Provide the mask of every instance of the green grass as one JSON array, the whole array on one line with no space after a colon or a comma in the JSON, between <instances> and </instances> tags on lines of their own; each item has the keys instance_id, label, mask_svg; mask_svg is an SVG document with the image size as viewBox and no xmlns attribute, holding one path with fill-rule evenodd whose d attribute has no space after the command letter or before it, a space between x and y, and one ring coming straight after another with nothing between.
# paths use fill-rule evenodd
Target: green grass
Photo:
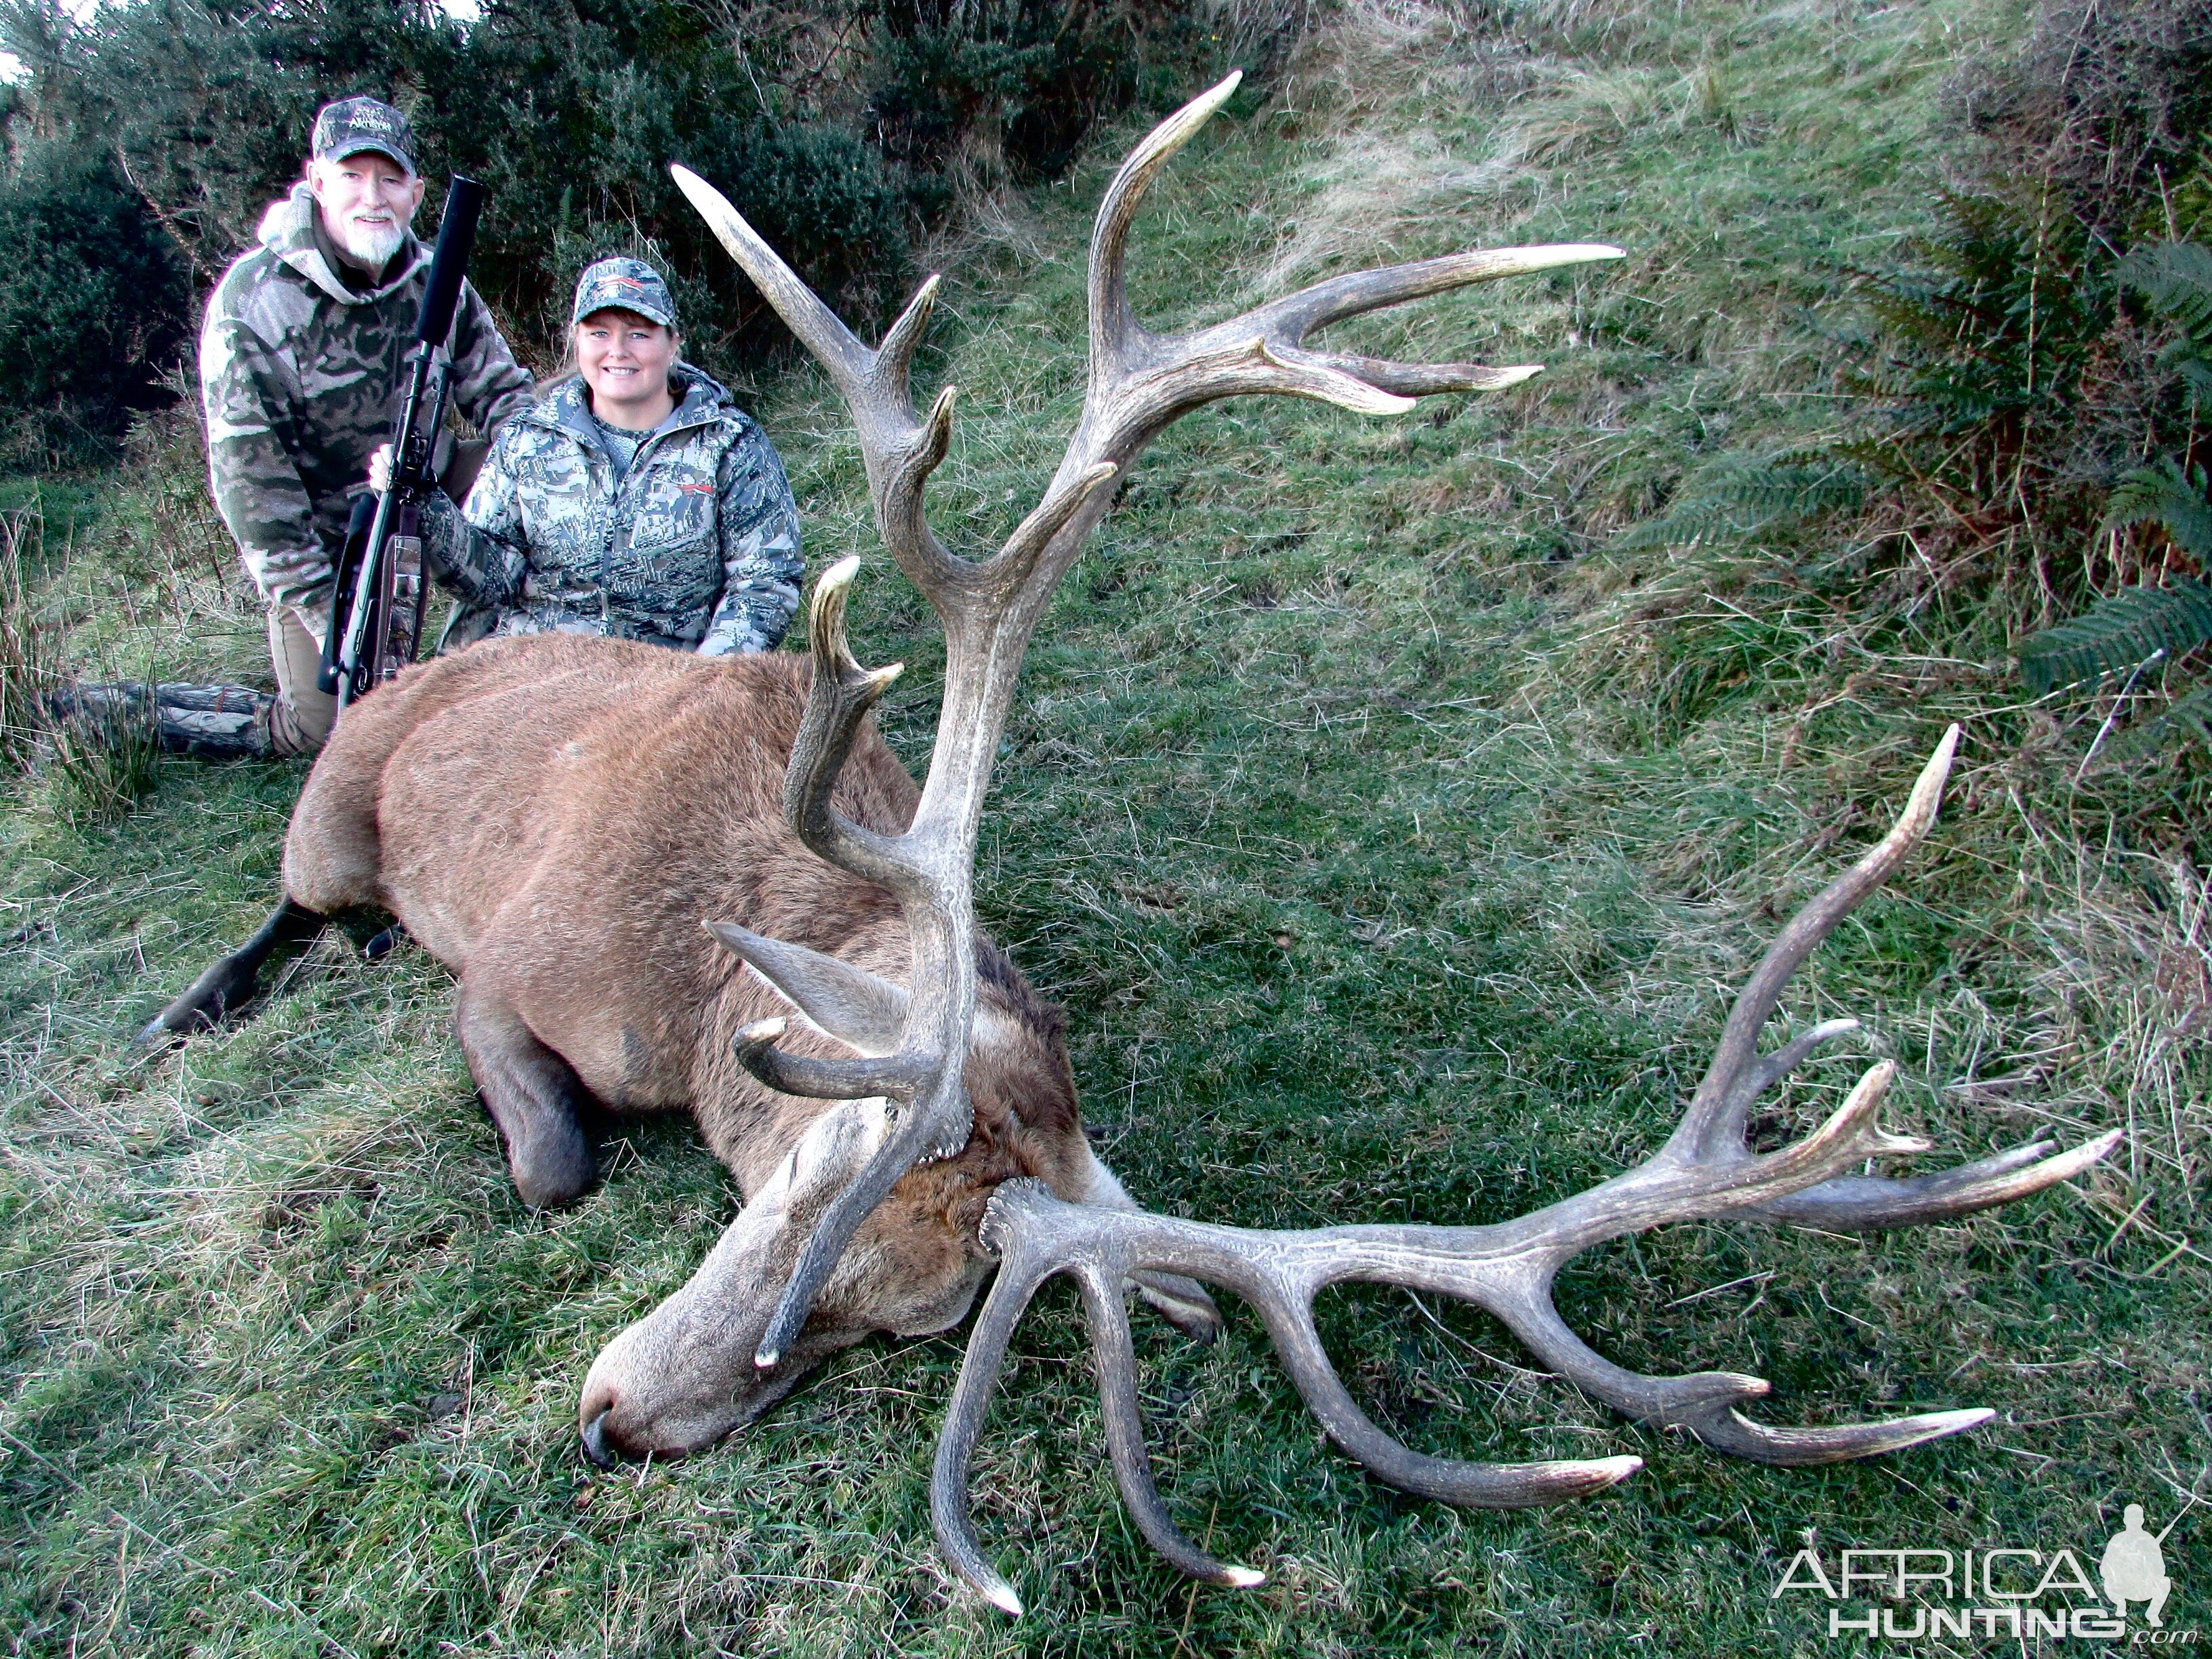
<instances>
[{"instance_id":1,"label":"green grass","mask_svg":"<svg viewBox=\"0 0 2212 1659\"><path fill-rule=\"evenodd\" d=\"M1927 848L1799 977L1790 1022L1854 1012L1868 1028L1778 1097L1778 1127L1832 1106L1872 1054L1900 1061L1891 1123L1936 1141L1928 1168L2040 1134L2130 1127L2123 1152L2075 1186L1961 1224L1863 1242L1714 1223L1594 1251L1561 1279L1569 1322L1625 1365L1756 1370L1777 1385L1769 1420L1817 1422L1978 1402L2002 1413L1984 1431L1866 1464L1798 1472L1735 1464L1547 1382L1486 1319L1378 1291L1325 1299L1323 1334L1368 1409L1424 1449L1511 1459L1638 1452L1650 1467L1612 1495L1549 1512L1461 1512L1382 1489L1322 1443L1247 1310L1210 1352L1143 1325L1144 1397L1164 1488L1188 1532L1272 1573L1257 1592L1193 1589L1150 1556L1114 1496L1073 1296L1054 1286L1027 1321L976 1464L978 1522L1033 1612L1013 1625L951 1589L933 1553L924 1494L960 1335L852 1351L753 1431L686 1463L594 1475L574 1450L574 1396L598 1347L684 1277L733 1207L730 1183L681 1122L632 1127L585 1204L535 1220L515 1200L448 1030L449 983L416 951L371 969L326 939L252 1020L143 1063L120 1041L267 906L300 768L163 764L152 801L114 823L61 821L34 779L0 808L0 1626L18 1653L1837 1653L1810 1600L1768 1595L1808 1528L1823 1545L2100 1548L2130 1500L2162 1528L2205 1471L2208 914L2201 769L2081 768L2109 700L2021 707L1999 607L1911 584L1863 548L1777 543L1688 556L1607 549L1711 452L1778 447L1832 426L1838 273L1926 223L1943 78L2021 27L2012 8L1964 0L1875 9L1699 3L1525 15L1516 36L1355 18L1283 94L1203 137L1164 181L1133 254L1138 306L1154 322L1215 317L1322 270L1487 242L1613 240L1625 266L1482 289L1345 332L1394 352L1549 363L1530 388L1372 423L1310 405L1218 405L1168 433L1064 589L1034 651L979 854L987 922L1069 1014L1085 1109L1129 1188L1153 1208L1246 1225L1503 1218L1598 1182L1659 1146L1763 939L1879 830L1948 720L1969 732L1950 806ZM973 552L1014 523L1048 477L1079 396L1082 243L1113 151L959 248L931 375L960 383L963 424L933 499L947 540ZM234 672L252 659L252 614L198 567L147 468L49 501L47 592L88 653L160 641ZM921 765L942 652L923 609L872 543L850 428L818 376L800 370L749 389L807 505L810 565L866 555L854 635L866 660L909 662L885 730ZM2167 1539L2171 1626L2201 1623L2212 1569L2200 1513Z\"/></svg>"}]
</instances>

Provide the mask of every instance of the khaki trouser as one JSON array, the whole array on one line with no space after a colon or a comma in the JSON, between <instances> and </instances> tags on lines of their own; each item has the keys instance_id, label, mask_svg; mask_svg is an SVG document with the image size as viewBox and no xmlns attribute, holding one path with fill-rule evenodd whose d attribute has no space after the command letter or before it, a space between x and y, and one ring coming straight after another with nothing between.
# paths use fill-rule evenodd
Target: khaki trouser
<instances>
[{"instance_id":1,"label":"khaki trouser","mask_svg":"<svg viewBox=\"0 0 2212 1659\"><path fill-rule=\"evenodd\" d=\"M331 732L337 714L336 696L322 691L318 684L322 648L320 633L326 619L311 617L305 607L272 603L268 609L268 632L277 696L269 715L271 752L280 756L302 756L318 751Z\"/></svg>"}]
</instances>

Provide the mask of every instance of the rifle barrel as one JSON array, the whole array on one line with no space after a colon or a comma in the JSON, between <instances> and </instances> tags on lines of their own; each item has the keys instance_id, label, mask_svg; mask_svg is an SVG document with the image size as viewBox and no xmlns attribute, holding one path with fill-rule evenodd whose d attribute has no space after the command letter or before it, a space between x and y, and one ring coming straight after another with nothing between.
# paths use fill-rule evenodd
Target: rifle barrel
<instances>
[{"instance_id":1,"label":"rifle barrel","mask_svg":"<svg viewBox=\"0 0 2212 1659\"><path fill-rule=\"evenodd\" d=\"M415 346L410 354L410 379L396 424L392 447L392 487L379 497L354 581L353 591L334 651L338 706L343 710L365 687L364 654L380 653L381 597L388 585L385 569L400 510L434 486L430 463L444 412L445 374L435 359L447 341L487 191L478 182L457 174L452 177L427 276Z\"/></svg>"}]
</instances>

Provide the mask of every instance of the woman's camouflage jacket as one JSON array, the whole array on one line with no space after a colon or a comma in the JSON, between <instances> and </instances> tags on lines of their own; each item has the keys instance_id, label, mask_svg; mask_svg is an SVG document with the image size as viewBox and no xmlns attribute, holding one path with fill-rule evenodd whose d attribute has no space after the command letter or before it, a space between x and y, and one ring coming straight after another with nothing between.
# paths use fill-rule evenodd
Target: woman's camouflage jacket
<instances>
[{"instance_id":1,"label":"woman's camouflage jacket","mask_svg":"<svg viewBox=\"0 0 2212 1659\"><path fill-rule=\"evenodd\" d=\"M670 375L678 408L639 448L621 483L600 442L580 379L568 380L501 428L463 510L434 494L422 513L423 551L432 573L461 596L465 608L441 643L441 649L484 635L558 631L610 635L712 654L774 649L796 611L803 572L797 511L781 463L764 433L710 377L685 363Z\"/></svg>"}]
</instances>

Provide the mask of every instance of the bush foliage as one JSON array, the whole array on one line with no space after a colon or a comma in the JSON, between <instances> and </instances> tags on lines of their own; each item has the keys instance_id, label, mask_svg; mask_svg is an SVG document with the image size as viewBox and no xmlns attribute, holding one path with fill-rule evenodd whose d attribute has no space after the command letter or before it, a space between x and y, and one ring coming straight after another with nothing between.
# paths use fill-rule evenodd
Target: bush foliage
<instances>
[{"instance_id":1,"label":"bush foliage","mask_svg":"<svg viewBox=\"0 0 2212 1659\"><path fill-rule=\"evenodd\" d=\"M171 357L184 331L189 304L183 261L106 155L45 143L29 146L22 164L0 180L0 406L10 413L0 437L0 456L40 465L79 456L113 434L157 392L147 367Z\"/></svg>"},{"instance_id":2,"label":"bush foliage","mask_svg":"<svg viewBox=\"0 0 2212 1659\"><path fill-rule=\"evenodd\" d=\"M909 276L915 240L961 196L1051 176L1066 166L1097 119L1139 102L1162 103L1225 52L1195 0L818 0L795 11L727 0L558 0L548 4L488 4L473 25L392 0L159 0L91 10L81 23L37 0L0 7L0 42L26 62L13 171L26 182L76 167L70 212L106 211L114 226L72 223L41 240L64 263L91 246L126 246L131 255L81 301L105 319L97 352L46 358L45 372L82 384L82 363L155 361L176 343L179 276L139 280L165 228L202 290L252 237L264 208L297 177L315 109L331 98L365 93L392 100L413 120L433 187L454 171L483 179L493 197L471 275L519 337L551 355L577 268L617 250L659 261L677 277L694 353L726 362L757 354L775 339L762 307L670 183L665 164L681 160L718 183L811 283L859 324L879 321ZM131 403L125 389L98 380L82 398L106 430ZM143 349L116 356L108 341L133 331ZM434 193L416 227L435 223Z\"/></svg>"}]
</instances>

